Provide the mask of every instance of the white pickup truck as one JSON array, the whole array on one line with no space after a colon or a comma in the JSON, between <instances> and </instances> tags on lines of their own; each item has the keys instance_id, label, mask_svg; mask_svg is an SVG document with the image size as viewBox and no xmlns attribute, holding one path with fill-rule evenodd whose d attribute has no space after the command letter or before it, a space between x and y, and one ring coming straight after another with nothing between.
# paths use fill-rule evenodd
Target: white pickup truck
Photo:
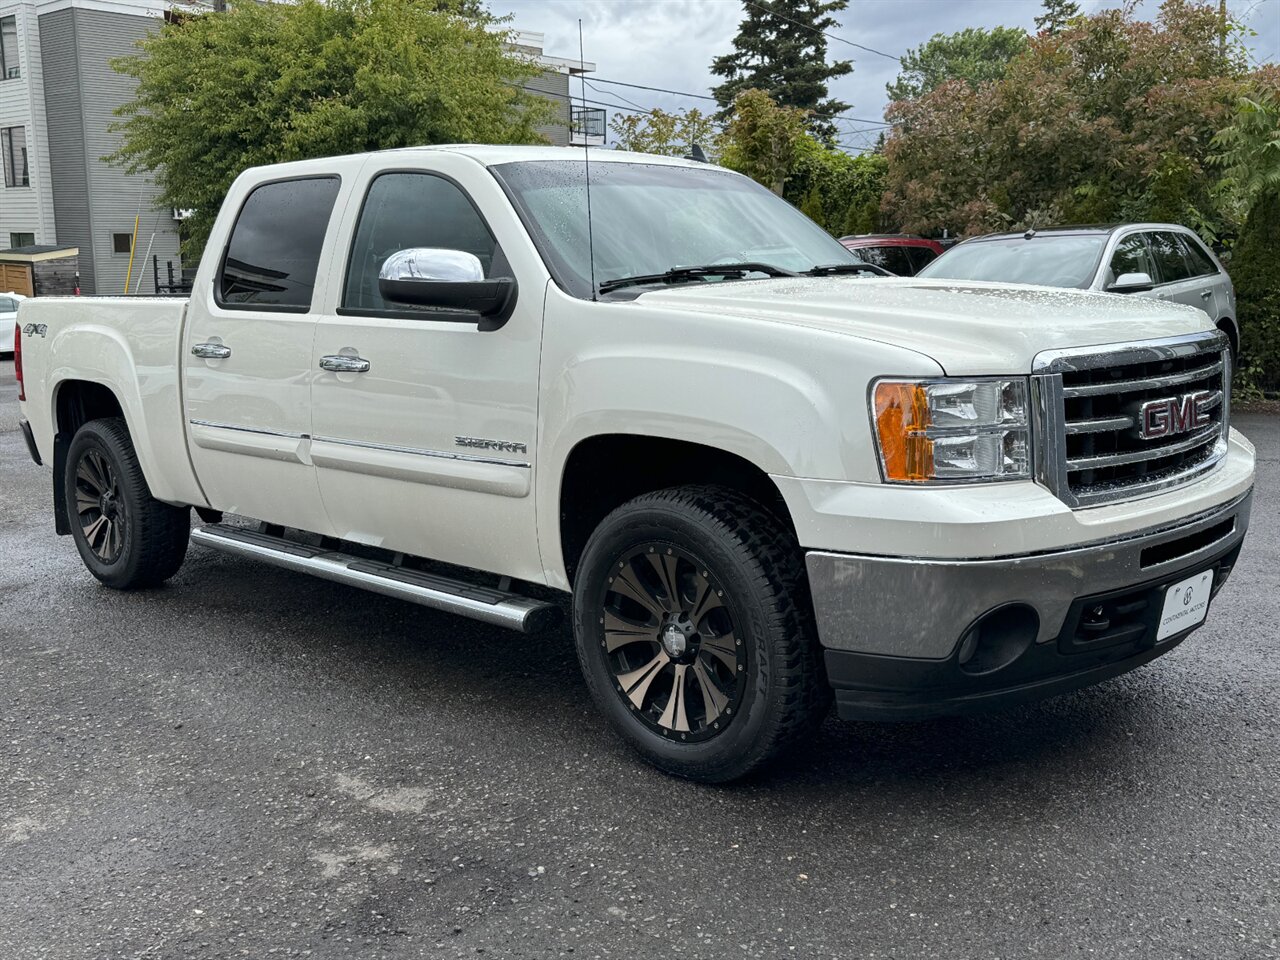
<instances>
[{"instance_id":1,"label":"white pickup truck","mask_svg":"<svg viewBox=\"0 0 1280 960\"><path fill-rule=\"evenodd\" d=\"M538 148L465 146L407 149L249 169L233 185L212 231L191 299L29 299L19 310L20 399L31 457L52 464L56 530L72 536L91 574L115 589L154 585L177 572L190 542L532 633L555 623L570 593L574 635L587 686L607 721L650 762L679 775L715 782L737 777L778 755L826 714L833 696L841 718L913 719L1038 698L1113 677L1167 652L1201 623L1239 554L1250 514L1254 449L1229 426L1227 340L1200 310L1117 295L877 276L787 203L743 177L706 164L617 152Z\"/></svg>"}]
</instances>

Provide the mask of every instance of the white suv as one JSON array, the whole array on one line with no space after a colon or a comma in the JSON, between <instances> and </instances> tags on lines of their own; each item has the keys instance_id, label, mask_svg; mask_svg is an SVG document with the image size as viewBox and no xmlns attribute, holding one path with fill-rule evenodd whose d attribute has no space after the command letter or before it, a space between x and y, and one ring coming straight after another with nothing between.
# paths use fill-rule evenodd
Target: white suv
<instances>
[{"instance_id":1,"label":"white suv","mask_svg":"<svg viewBox=\"0 0 1280 960\"><path fill-rule=\"evenodd\" d=\"M929 278L1024 283L1145 296L1181 303L1203 310L1229 338L1233 355L1238 352L1239 341L1234 290L1229 276L1215 256L1189 228L1173 224L1145 223L1107 226L1070 226L975 237L954 247L920 271L919 276Z\"/></svg>"}]
</instances>

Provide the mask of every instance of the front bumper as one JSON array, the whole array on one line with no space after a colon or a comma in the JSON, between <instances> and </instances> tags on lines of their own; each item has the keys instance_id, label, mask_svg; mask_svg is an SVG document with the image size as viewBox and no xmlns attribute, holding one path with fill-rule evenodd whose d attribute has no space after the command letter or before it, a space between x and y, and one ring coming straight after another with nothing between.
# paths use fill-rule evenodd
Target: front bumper
<instances>
[{"instance_id":1,"label":"front bumper","mask_svg":"<svg viewBox=\"0 0 1280 960\"><path fill-rule=\"evenodd\" d=\"M1179 643L1192 630L1155 642L1161 599L1167 586L1196 572L1214 569L1214 594L1225 584L1248 527L1252 490L1237 499L1175 525L1061 551L979 560L939 560L808 552L807 565L818 628L840 715L847 718L904 719L968 711L1001 703L1030 700L1097 682L1145 663ZM1001 634L995 655L973 658L972 637Z\"/></svg>"}]
</instances>

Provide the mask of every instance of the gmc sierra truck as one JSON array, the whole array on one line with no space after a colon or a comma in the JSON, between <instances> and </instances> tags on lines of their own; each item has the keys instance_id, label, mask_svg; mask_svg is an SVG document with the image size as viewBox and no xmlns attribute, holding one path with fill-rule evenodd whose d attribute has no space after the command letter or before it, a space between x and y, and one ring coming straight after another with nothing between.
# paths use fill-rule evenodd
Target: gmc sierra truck
<instances>
[{"instance_id":1,"label":"gmc sierra truck","mask_svg":"<svg viewBox=\"0 0 1280 960\"><path fill-rule=\"evenodd\" d=\"M190 300L138 298L26 299L17 318L22 424L33 460L52 464L54 519L98 581L117 590L155 585L177 572L191 543L533 634L568 610L587 687L609 725L658 768L702 781L729 781L778 756L835 706L840 717L894 721L1037 699L1113 677L1166 653L1200 625L1237 559L1249 520L1254 448L1229 426L1230 358L1225 337L1201 310L1115 294L879 276L787 203L748 179L708 164L610 151L462 146L407 149L249 169L234 183L212 230Z\"/></svg>"}]
</instances>

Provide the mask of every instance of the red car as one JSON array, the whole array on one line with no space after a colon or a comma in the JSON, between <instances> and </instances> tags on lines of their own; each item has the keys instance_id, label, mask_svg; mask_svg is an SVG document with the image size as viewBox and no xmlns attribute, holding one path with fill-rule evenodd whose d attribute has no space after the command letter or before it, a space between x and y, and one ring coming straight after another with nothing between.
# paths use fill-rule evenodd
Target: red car
<instances>
[{"instance_id":1,"label":"red car","mask_svg":"<svg viewBox=\"0 0 1280 960\"><path fill-rule=\"evenodd\" d=\"M943 245L936 241L913 235L852 235L839 238L840 242L860 259L900 276L913 276L944 251Z\"/></svg>"}]
</instances>

